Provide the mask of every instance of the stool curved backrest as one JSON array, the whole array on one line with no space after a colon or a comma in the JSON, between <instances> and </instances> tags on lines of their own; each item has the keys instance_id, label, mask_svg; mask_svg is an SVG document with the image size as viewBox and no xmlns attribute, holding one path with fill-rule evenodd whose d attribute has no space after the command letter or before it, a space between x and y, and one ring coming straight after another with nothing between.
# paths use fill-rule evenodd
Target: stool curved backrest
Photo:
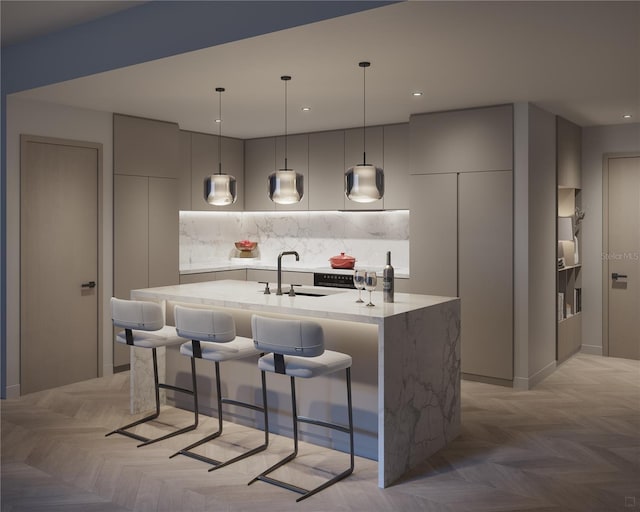
<instances>
[{"instance_id":1,"label":"stool curved backrest","mask_svg":"<svg viewBox=\"0 0 640 512\"><path fill-rule=\"evenodd\" d=\"M188 339L200 341L224 343L232 341L236 338L236 333L235 322L232 315L226 312L203 309L198 309L176 306L174 309L174 315L177 333L181 337Z\"/></svg>"},{"instance_id":2,"label":"stool curved backrest","mask_svg":"<svg viewBox=\"0 0 640 512\"><path fill-rule=\"evenodd\" d=\"M251 320L254 345L259 351L288 355L311 357L322 355L324 351L324 335L322 327L319 323L306 320L272 318L253 315Z\"/></svg>"},{"instance_id":3,"label":"stool curved backrest","mask_svg":"<svg viewBox=\"0 0 640 512\"><path fill-rule=\"evenodd\" d=\"M162 308L159 304L147 301L127 300L111 297L111 310L113 325L120 328L127 329L132 329L148 331L155 331L164 328L164 316Z\"/></svg>"}]
</instances>

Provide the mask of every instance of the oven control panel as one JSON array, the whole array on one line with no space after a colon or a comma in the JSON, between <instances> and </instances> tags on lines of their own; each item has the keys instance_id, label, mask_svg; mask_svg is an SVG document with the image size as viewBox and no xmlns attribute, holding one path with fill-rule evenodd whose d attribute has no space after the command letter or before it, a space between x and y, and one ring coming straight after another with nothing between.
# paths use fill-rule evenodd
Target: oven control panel
<instances>
[{"instance_id":1,"label":"oven control panel","mask_svg":"<svg viewBox=\"0 0 640 512\"><path fill-rule=\"evenodd\" d=\"M350 274L328 273L321 272L323 273L314 273L314 286L319 286L339 288L346 288L355 289L353 282L353 276Z\"/></svg>"}]
</instances>

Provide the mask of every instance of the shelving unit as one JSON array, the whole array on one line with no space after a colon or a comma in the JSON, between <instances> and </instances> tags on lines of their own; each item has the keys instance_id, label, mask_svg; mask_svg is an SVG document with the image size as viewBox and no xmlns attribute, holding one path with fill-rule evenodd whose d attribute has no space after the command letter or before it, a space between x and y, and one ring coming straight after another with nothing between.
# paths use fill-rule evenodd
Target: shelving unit
<instances>
[{"instance_id":1,"label":"shelving unit","mask_svg":"<svg viewBox=\"0 0 640 512\"><path fill-rule=\"evenodd\" d=\"M558 181L557 210L557 217L572 217L573 240L560 240L560 231L558 235L558 259L563 258L564 266L557 269L557 333L556 358L559 364L580 350L582 339L581 332L582 318L582 269L580 253L581 245L580 223L576 214L581 209L581 131L580 127L560 117L557 117L557 177Z\"/></svg>"}]
</instances>

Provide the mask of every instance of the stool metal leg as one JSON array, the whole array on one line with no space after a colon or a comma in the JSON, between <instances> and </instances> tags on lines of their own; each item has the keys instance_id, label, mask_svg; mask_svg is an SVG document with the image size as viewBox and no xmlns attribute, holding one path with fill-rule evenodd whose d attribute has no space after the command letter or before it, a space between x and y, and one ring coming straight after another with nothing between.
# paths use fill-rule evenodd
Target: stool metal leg
<instances>
[{"instance_id":1,"label":"stool metal leg","mask_svg":"<svg viewBox=\"0 0 640 512\"><path fill-rule=\"evenodd\" d=\"M172 458L180 454L213 465L208 471L212 471L231 464L238 461L265 450L268 447L269 437L267 407L267 398L265 372L261 370L262 391L263 407L223 397L221 391L220 368L219 362L216 360L215 365L218 417L218 430L202 439L182 449L170 456ZM264 413L265 431L264 443L257 447L243 453L226 461L219 461L191 451L192 449L208 442L220 436L223 430L223 413L222 408L223 404L228 404L242 407Z\"/></svg>"},{"instance_id":2,"label":"stool metal leg","mask_svg":"<svg viewBox=\"0 0 640 512\"><path fill-rule=\"evenodd\" d=\"M348 420L348 427L333 423L326 422L305 417L298 416L297 411L295 387L295 378L290 376L291 382L294 451L283 459L267 469L250 481L249 485L259 480L302 494L296 501L298 502L311 496L323 490L346 477L352 473L354 469L354 447L353 424L351 382L351 375L350 368L346 368L347 394ZM310 490L267 476L267 475L291 461L297 456L298 450L298 422L317 425L336 430L349 434L350 446L350 467L319 486Z\"/></svg>"},{"instance_id":3,"label":"stool metal leg","mask_svg":"<svg viewBox=\"0 0 640 512\"><path fill-rule=\"evenodd\" d=\"M198 423L197 381L196 381L195 364L193 360L191 365L192 375L192 390L163 383L159 383L156 348L152 348L152 353L154 377L154 387L155 393L156 411L152 414L108 433L104 436L108 436L117 433L143 442L137 446L139 447L158 442L195 429ZM168 389L193 396L194 402L194 422L193 424L157 438L151 439L129 431L128 429L149 421L156 419L160 413L160 400L159 393L160 389Z\"/></svg>"}]
</instances>

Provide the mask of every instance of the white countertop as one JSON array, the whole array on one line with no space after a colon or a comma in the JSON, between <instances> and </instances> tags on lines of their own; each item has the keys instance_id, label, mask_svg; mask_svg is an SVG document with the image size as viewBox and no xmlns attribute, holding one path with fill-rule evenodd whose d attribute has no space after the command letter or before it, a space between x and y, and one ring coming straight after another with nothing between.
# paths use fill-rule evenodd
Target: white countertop
<instances>
[{"instance_id":1,"label":"white countertop","mask_svg":"<svg viewBox=\"0 0 640 512\"><path fill-rule=\"evenodd\" d=\"M295 289L302 292L307 291L327 293L327 296L315 297L299 295L291 297L286 294L288 286L282 296L275 295L276 285L271 285L271 295L263 294L264 285L249 281L222 280L160 287L146 289L132 290L131 298L143 300L147 299L166 300L212 305L223 307L246 309L258 311L351 321L366 323L381 324L385 318L459 299L456 298L402 293L395 293L395 303L383 303L382 291L374 291L372 295L374 307L368 307L361 303L355 303L358 295L357 290L306 286ZM363 299L368 299L370 293L363 290L362 295Z\"/></svg>"},{"instance_id":2,"label":"white countertop","mask_svg":"<svg viewBox=\"0 0 640 512\"><path fill-rule=\"evenodd\" d=\"M268 264L259 260L252 259L235 258L227 263L208 266L201 264L187 264L180 267L179 273L182 275L211 272L231 270L242 270L246 269L259 270L277 270L277 264ZM305 272L312 273L319 273L323 272L341 274L353 274L353 269L333 269L329 266L323 267L309 267L302 264L297 264L287 260L287 264L282 266L283 271ZM409 269L405 268L394 268L394 278L405 279L409 278ZM357 268L365 270L375 270L381 277L383 268L382 266L365 266L361 267L357 266Z\"/></svg>"}]
</instances>

